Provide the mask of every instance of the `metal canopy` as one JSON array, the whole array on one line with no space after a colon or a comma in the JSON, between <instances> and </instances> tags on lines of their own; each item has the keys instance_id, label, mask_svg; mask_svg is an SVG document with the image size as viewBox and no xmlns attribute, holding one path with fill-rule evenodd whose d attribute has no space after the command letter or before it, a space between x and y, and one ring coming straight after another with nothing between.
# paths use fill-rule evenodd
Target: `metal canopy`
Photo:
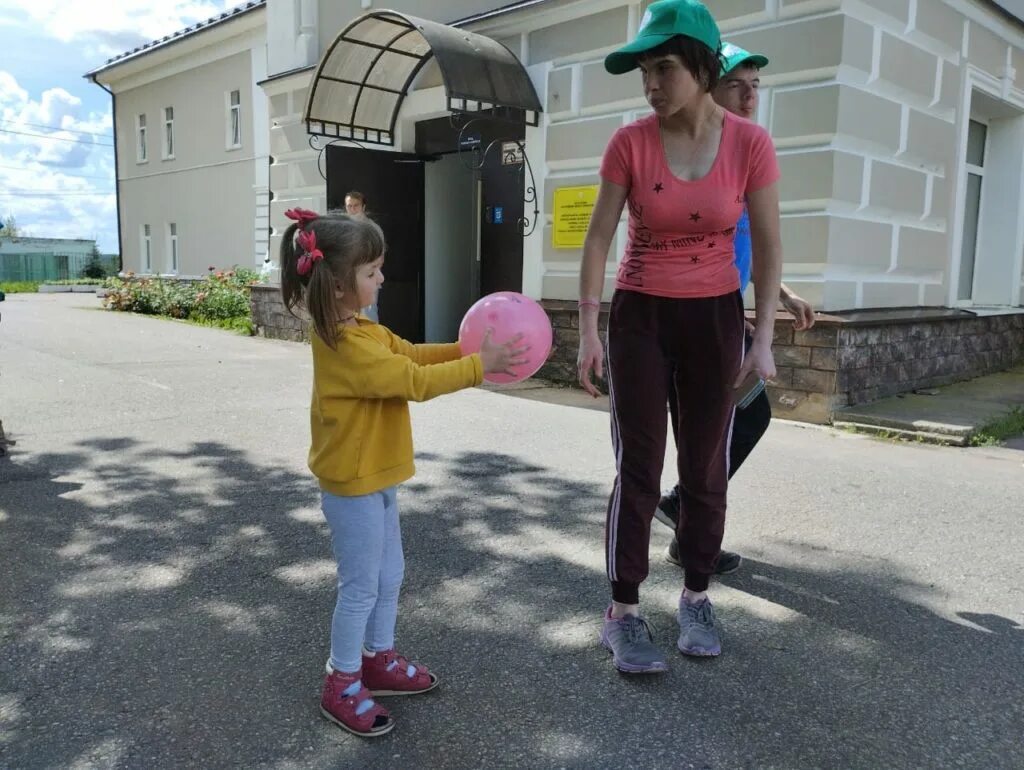
<instances>
[{"instance_id":1,"label":"metal canopy","mask_svg":"<svg viewBox=\"0 0 1024 770\"><path fill-rule=\"evenodd\" d=\"M511 117L536 127L541 107L533 85L519 60L504 46L487 37L428 20L386 10L369 13L356 19L337 36L321 61L314 77L304 115L309 134L393 146L395 125L403 101L414 78L431 57L435 58L445 84L448 111L464 113L483 112Z\"/></svg>"}]
</instances>

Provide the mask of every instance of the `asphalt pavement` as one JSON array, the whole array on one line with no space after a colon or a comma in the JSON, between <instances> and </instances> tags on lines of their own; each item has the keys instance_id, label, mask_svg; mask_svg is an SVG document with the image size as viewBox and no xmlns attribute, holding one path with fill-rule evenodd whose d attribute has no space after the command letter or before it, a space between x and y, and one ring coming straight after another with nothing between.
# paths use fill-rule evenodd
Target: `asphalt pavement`
<instances>
[{"instance_id":1,"label":"asphalt pavement","mask_svg":"<svg viewBox=\"0 0 1024 770\"><path fill-rule=\"evenodd\" d=\"M348 735L319 717L317 709L334 597L333 562L313 480L305 467L311 366L309 347L103 310L86 295L9 295L0 308L0 419L15 444L0 465L0 768L869 768L1024 767L1024 536L1024 453L1007 449L962 449L893 442L776 421L732 484L725 546L745 555L744 568L711 586L724 633L722 657L693 661L674 653L680 572L661 558L671 534L655 523L643 605L672 666L661 678L627 678L615 672L596 638L608 595L603 559L603 515L614 474L607 414L566 396L475 389L413 407L418 473L400 492L407 570L399 617L399 649L440 673L442 687L422 697L389 699L399 725L389 736L371 742Z\"/></svg>"}]
</instances>

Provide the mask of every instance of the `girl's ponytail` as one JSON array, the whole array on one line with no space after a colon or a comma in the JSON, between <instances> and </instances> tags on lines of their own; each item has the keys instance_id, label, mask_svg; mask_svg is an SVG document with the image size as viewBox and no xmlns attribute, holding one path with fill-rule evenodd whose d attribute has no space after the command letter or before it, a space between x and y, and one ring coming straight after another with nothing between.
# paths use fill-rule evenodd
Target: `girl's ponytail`
<instances>
[{"instance_id":1,"label":"girl's ponytail","mask_svg":"<svg viewBox=\"0 0 1024 770\"><path fill-rule=\"evenodd\" d=\"M287 310L295 316L295 309L304 305L302 280L298 273L297 264L299 255L296 248L295 239L298 223L293 223L287 228L282 237L280 248L281 290L284 304Z\"/></svg>"}]
</instances>

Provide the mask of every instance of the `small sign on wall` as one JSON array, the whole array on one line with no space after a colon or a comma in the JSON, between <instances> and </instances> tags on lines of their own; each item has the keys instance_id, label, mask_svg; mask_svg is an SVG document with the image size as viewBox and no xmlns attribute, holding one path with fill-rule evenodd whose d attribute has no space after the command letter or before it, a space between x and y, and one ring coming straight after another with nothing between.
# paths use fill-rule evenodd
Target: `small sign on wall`
<instances>
[{"instance_id":1,"label":"small sign on wall","mask_svg":"<svg viewBox=\"0 0 1024 770\"><path fill-rule=\"evenodd\" d=\"M519 143L514 141L502 142L501 158L502 156L502 165L517 165L523 163L523 150Z\"/></svg>"},{"instance_id":2,"label":"small sign on wall","mask_svg":"<svg viewBox=\"0 0 1024 770\"><path fill-rule=\"evenodd\" d=\"M589 185L574 187L555 188L553 199L553 221L552 238L554 248L578 248L582 247L596 201L599 185Z\"/></svg>"}]
</instances>

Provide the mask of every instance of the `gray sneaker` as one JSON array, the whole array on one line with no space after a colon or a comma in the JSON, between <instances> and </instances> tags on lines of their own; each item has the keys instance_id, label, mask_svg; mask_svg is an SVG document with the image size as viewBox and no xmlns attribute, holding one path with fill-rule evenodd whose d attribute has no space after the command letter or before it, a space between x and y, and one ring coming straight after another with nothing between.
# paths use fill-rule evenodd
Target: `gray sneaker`
<instances>
[{"instance_id":1,"label":"gray sneaker","mask_svg":"<svg viewBox=\"0 0 1024 770\"><path fill-rule=\"evenodd\" d=\"M601 644L613 653L613 663L619 671L633 674L666 672L668 668L664 655L653 643L653 637L647 622L643 619L633 615L627 615L620 619L613 619L606 613L601 633Z\"/></svg>"},{"instance_id":2,"label":"gray sneaker","mask_svg":"<svg viewBox=\"0 0 1024 770\"><path fill-rule=\"evenodd\" d=\"M721 651L721 642L713 607L709 599L705 599L695 605L680 599L678 619L680 629L680 634L677 647L683 654L693 656L718 656Z\"/></svg>"}]
</instances>

